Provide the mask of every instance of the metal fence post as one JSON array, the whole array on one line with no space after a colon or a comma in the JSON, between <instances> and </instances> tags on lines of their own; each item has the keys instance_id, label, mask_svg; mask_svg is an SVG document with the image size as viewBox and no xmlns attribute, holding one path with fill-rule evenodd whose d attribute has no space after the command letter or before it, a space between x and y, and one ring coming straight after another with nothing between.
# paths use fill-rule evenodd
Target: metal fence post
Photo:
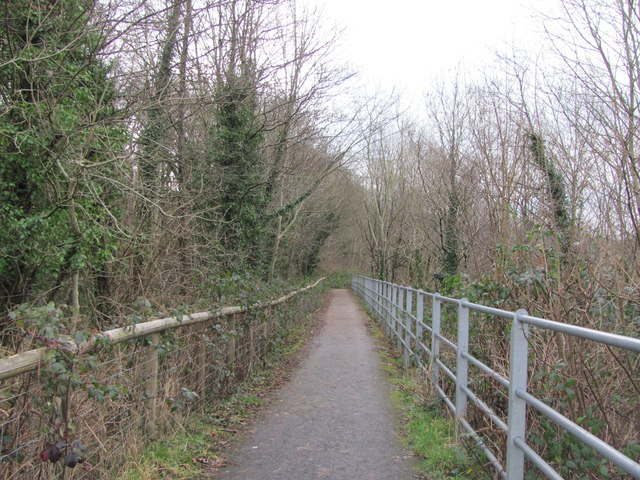
<instances>
[{"instance_id":1,"label":"metal fence post","mask_svg":"<svg viewBox=\"0 0 640 480\"><path fill-rule=\"evenodd\" d=\"M439 384L439 377L440 369L437 363L440 358L440 340L439 336L441 331L441 301L437 292L433 297L432 306L432 327L431 350L431 375L432 385L435 393L436 388Z\"/></svg>"},{"instance_id":2,"label":"metal fence post","mask_svg":"<svg viewBox=\"0 0 640 480\"><path fill-rule=\"evenodd\" d=\"M389 334L392 335L396 328L397 306L397 302L398 288L394 283L391 286L392 293L391 308L391 321Z\"/></svg>"},{"instance_id":3,"label":"metal fence post","mask_svg":"<svg viewBox=\"0 0 640 480\"><path fill-rule=\"evenodd\" d=\"M423 333L424 311L424 293L422 290L418 290L416 297L416 327L415 331L416 339L415 344L416 352L416 361L418 366L422 366L422 357L423 351L421 346Z\"/></svg>"},{"instance_id":4,"label":"metal fence post","mask_svg":"<svg viewBox=\"0 0 640 480\"><path fill-rule=\"evenodd\" d=\"M378 280L379 284L379 311L378 309L379 314L377 320L381 325L384 319L384 312L386 299L385 294L385 287L384 282Z\"/></svg>"},{"instance_id":5,"label":"metal fence post","mask_svg":"<svg viewBox=\"0 0 640 480\"><path fill-rule=\"evenodd\" d=\"M387 319L385 327L385 331L389 336L392 321L393 305L393 288L391 284L387 281Z\"/></svg>"},{"instance_id":6,"label":"metal fence post","mask_svg":"<svg viewBox=\"0 0 640 480\"><path fill-rule=\"evenodd\" d=\"M396 327L395 333L396 337L396 345L398 350L401 350L402 344L402 330L404 327L403 317L404 315L404 294L405 292L403 287L399 287L398 290L397 306Z\"/></svg>"},{"instance_id":7,"label":"metal fence post","mask_svg":"<svg viewBox=\"0 0 640 480\"><path fill-rule=\"evenodd\" d=\"M379 316L378 320L381 326L382 326L383 323L386 316L385 312L386 306L386 286L384 282L380 280L380 300L379 298L380 303Z\"/></svg>"},{"instance_id":8,"label":"metal fence post","mask_svg":"<svg viewBox=\"0 0 640 480\"><path fill-rule=\"evenodd\" d=\"M365 277L363 280L362 294L361 295L363 300L368 307L369 304L368 292L367 288L368 282L368 278Z\"/></svg>"},{"instance_id":9,"label":"metal fence post","mask_svg":"<svg viewBox=\"0 0 640 480\"><path fill-rule=\"evenodd\" d=\"M374 279L369 279L369 296L372 308L374 307L375 297L375 292L376 284Z\"/></svg>"},{"instance_id":10,"label":"metal fence post","mask_svg":"<svg viewBox=\"0 0 640 480\"><path fill-rule=\"evenodd\" d=\"M519 315L527 315L527 311L522 309L516 312L512 323L510 349L510 367L508 411L507 454L506 475L509 480L521 480L524 475L524 453L515 443L515 438L526 439L526 402L515 394L518 389L526 391L528 374L528 325L519 321Z\"/></svg>"},{"instance_id":11,"label":"metal fence post","mask_svg":"<svg viewBox=\"0 0 640 480\"><path fill-rule=\"evenodd\" d=\"M411 359L410 355L411 349L410 350L411 342L412 323L413 301L413 293L411 289L407 289L406 294L406 314L404 334L405 345L404 354L404 360L405 368L409 367Z\"/></svg>"},{"instance_id":12,"label":"metal fence post","mask_svg":"<svg viewBox=\"0 0 640 480\"><path fill-rule=\"evenodd\" d=\"M386 327L386 321L388 314L388 288L386 282L382 281L382 304L381 318L380 319L381 327Z\"/></svg>"},{"instance_id":13,"label":"metal fence post","mask_svg":"<svg viewBox=\"0 0 640 480\"><path fill-rule=\"evenodd\" d=\"M377 313L377 285L375 279L370 279L370 294L371 302L370 306L371 310L371 315L375 320Z\"/></svg>"},{"instance_id":14,"label":"metal fence post","mask_svg":"<svg viewBox=\"0 0 640 480\"><path fill-rule=\"evenodd\" d=\"M392 308L392 290L391 285L387 282L385 282L386 290L386 300L385 323L385 330L388 335L390 331L391 318Z\"/></svg>"},{"instance_id":15,"label":"metal fence post","mask_svg":"<svg viewBox=\"0 0 640 480\"><path fill-rule=\"evenodd\" d=\"M463 431L460 425L460 421L465 413L467 402L467 395L463 388L466 388L468 383L468 360L463 357L463 353L468 353L469 339L469 309L464 304L469 300L465 298L459 301L458 314L457 342L456 365L456 400L455 405L456 435L459 442L460 436Z\"/></svg>"},{"instance_id":16,"label":"metal fence post","mask_svg":"<svg viewBox=\"0 0 640 480\"><path fill-rule=\"evenodd\" d=\"M375 280L375 284L376 288L375 287L376 295L376 310L375 308L376 316L376 320L380 322L380 316L382 303L380 301L382 291L380 287L382 286L382 284L379 280Z\"/></svg>"},{"instance_id":17,"label":"metal fence post","mask_svg":"<svg viewBox=\"0 0 640 480\"><path fill-rule=\"evenodd\" d=\"M380 294L379 303L379 316L378 320L382 326L385 316L386 294L386 287L383 281L379 281Z\"/></svg>"}]
</instances>

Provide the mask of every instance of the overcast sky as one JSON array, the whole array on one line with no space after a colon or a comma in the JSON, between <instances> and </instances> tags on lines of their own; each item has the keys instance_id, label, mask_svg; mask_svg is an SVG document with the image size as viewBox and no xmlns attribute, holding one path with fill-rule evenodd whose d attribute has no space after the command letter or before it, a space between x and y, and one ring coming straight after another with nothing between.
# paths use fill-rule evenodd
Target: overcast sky
<instances>
[{"instance_id":1,"label":"overcast sky","mask_svg":"<svg viewBox=\"0 0 640 480\"><path fill-rule=\"evenodd\" d=\"M327 19L344 28L342 57L362 74L362 80L375 87L390 88L395 85L409 98L419 100L434 77L460 65L471 71L495 60L495 51L506 52L513 48L534 50L540 47L540 22L533 18L533 0L330 0L302 0L306 4L319 6ZM535 0L536 9L549 4L554 0Z\"/></svg>"}]
</instances>

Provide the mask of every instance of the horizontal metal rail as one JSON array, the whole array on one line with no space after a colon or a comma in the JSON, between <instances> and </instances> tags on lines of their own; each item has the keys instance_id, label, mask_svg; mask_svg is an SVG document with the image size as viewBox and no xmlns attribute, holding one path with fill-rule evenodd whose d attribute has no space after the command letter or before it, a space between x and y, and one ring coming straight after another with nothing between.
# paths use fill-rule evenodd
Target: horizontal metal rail
<instances>
[{"instance_id":1,"label":"horizontal metal rail","mask_svg":"<svg viewBox=\"0 0 640 480\"><path fill-rule=\"evenodd\" d=\"M456 375L442 362L437 358L433 360L446 374L447 374L454 383L456 380Z\"/></svg>"},{"instance_id":2,"label":"horizontal metal rail","mask_svg":"<svg viewBox=\"0 0 640 480\"><path fill-rule=\"evenodd\" d=\"M478 445L485 454L496 471L497 471L499 478L504 479L508 478L505 473L504 468L495 455L486 445L482 438L464 418L460 419L460 423L463 427L474 439Z\"/></svg>"},{"instance_id":3,"label":"horizontal metal rail","mask_svg":"<svg viewBox=\"0 0 640 480\"><path fill-rule=\"evenodd\" d=\"M443 343L452 349L452 350L457 352L458 347L457 347L455 343L452 342L445 337L438 333L434 333L435 336Z\"/></svg>"},{"instance_id":4,"label":"horizontal metal rail","mask_svg":"<svg viewBox=\"0 0 640 480\"><path fill-rule=\"evenodd\" d=\"M455 406L448 396L440 386L436 386L436 391L440 397L445 403L449 409L452 413L453 414L455 414Z\"/></svg>"},{"instance_id":5,"label":"horizontal metal rail","mask_svg":"<svg viewBox=\"0 0 640 480\"><path fill-rule=\"evenodd\" d=\"M584 442L603 456L611 461L626 472L632 475L636 478L640 478L640 465L619 451L572 421L526 391L518 389L515 394L524 400L530 405L570 433Z\"/></svg>"},{"instance_id":6,"label":"horizontal metal rail","mask_svg":"<svg viewBox=\"0 0 640 480\"><path fill-rule=\"evenodd\" d=\"M430 355L431 355L431 351L421 340L418 344L418 347L425 352Z\"/></svg>"},{"instance_id":7,"label":"horizontal metal rail","mask_svg":"<svg viewBox=\"0 0 640 480\"><path fill-rule=\"evenodd\" d=\"M352 288L372 309L373 314L389 334L396 337L397 345L405 352L405 363L412 354L419 368L429 372L435 393L442 399L464 429L468 431L485 453L500 477L512 480L522 480L524 476L524 463L526 458L548 478L556 480L563 478L547 462L526 443L526 405L533 407L634 478L640 479L640 464L578 425L526 391L528 374L528 328L534 327L575 337L634 352L640 352L640 339L554 321L529 315L525 310L513 312L472 303L465 299L455 299L409 287L364 277L352 277ZM468 352L470 311L511 321L509 378L504 377ZM495 455L464 417L468 400L472 401L495 424L507 433L506 466L502 466ZM468 367L469 363L508 390L508 421L504 421L471 389L468 380ZM446 337L441 330L441 307L444 303L458 306L456 343ZM456 374L442 362L440 351L443 344L456 352ZM456 385L455 398L450 398L440 384L449 380ZM427 300L431 302L431 322L425 317L424 310ZM430 337L430 343L423 336L426 332ZM425 359L421 358L424 353L429 356Z\"/></svg>"},{"instance_id":8,"label":"horizontal metal rail","mask_svg":"<svg viewBox=\"0 0 640 480\"><path fill-rule=\"evenodd\" d=\"M485 364L479 360L465 352L461 355L466 359L472 364L477 367L484 372L491 378L495 379L497 381L506 388L509 388L510 384L508 380L503 377L496 372Z\"/></svg>"},{"instance_id":9,"label":"horizontal metal rail","mask_svg":"<svg viewBox=\"0 0 640 480\"><path fill-rule=\"evenodd\" d=\"M430 332L432 331L432 330L430 326L421 322L419 322L419 326L420 324L424 330L425 329Z\"/></svg>"},{"instance_id":10,"label":"horizontal metal rail","mask_svg":"<svg viewBox=\"0 0 640 480\"><path fill-rule=\"evenodd\" d=\"M536 467L550 479L557 480L563 480L563 477L558 474L553 468L549 466L547 462L541 457L520 437L516 437L514 440L515 445L522 450L526 458L530 460Z\"/></svg>"},{"instance_id":11,"label":"horizontal metal rail","mask_svg":"<svg viewBox=\"0 0 640 480\"><path fill-rule=\"evenodd\" d=\"M505 432L508 431L508 427L506 423L492 411L490 407L480 399L466 386L462 386L469 399L471 399L477 407L481 409L491 420L494 423Z\"/></svg>"}]
</instances>

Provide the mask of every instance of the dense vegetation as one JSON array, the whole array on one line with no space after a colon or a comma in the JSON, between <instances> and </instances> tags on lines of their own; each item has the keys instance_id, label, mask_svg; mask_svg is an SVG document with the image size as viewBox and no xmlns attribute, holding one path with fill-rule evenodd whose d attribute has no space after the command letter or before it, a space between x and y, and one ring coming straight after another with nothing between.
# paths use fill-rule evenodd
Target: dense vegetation
<instances>
[{"instance_id":1,"label":"dense vegetation","mask_svg":"<svg viewBox=\"0 0 640 480\"><path fill-rule=\"evenodd\" d=\"M5 312L20 304L66 303L73 317L100 326L141 298L172 306L205 296L217 301L217 279L239 274L260 279L309 275L318 263L320 248L335 226L332 204L322 208L309 198L332 183L323 181L332 171L341 168L347 151L338 134L329 137L321 125L330 121L337 125L326 100L349 76L329 61L333 40L319 32L318 19L289 2L230 1L207 3L189 0L113 2L70 0L24 2L6 1L0 28L2 109L0 132L3 160L0 166L0 310Z\"/></svg>"},{"instance_id":2,"label":"dense vegetation","mask_svg":"<svg viewBox=\"0 0 640 480\"><path fill-rule=\"evenodd\" d=\"M471 74L460 69L428 89L425 107L407 114L396 100L381 95L363 99L347 90L352 74L331 58L339 44L317 15L288 0L124 0L6 0L0 30L0 306L4 352L27 347L18 319L40 320L43 309L60 307L65 331L101 329L149 304L155 309L223 303L271 282L311 275L318 269L351 270L510 309L524 307L539 316L633 336L640 335L640 172L637 147L640 140L640 21L634 1L563 0L553 18L540 18L548 34L548 48L534 61L517 52L499 59L492 71ZM536 367L533 388L594 431L637 457L639 359L634 356L586 348L567 339L540 337L532 345ZM552 427L544 425L537 432L540 448L593 473L601 464ZM480 332L477 356L490 363L507 359L506 327L496 322Z\"/></svg>"}]
</instances>

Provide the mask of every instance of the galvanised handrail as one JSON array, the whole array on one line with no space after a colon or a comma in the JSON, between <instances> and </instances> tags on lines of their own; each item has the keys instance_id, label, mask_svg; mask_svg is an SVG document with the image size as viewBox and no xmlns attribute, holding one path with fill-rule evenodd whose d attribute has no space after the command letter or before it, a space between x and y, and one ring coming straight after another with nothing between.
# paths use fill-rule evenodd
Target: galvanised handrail
<instances>
[{"instance_id":1,"label":"galvanised handrail","mask_svg":"<svg viewBox=\"0 0 640 480\"><path fill-rule=\"evenodd\" d=\"M531 316L524 310L512 312L476 304L464 299L456 299L388 282L355 275L352 279L352 290L363 299L376 319L382 323L388 334L396 337L397 345L403 350L405 366L409 366L413 358L423 370L429 369L433 388L453 413L457 423L475 439L501 477L508 480L523 480L525 459L534 464L547 478L561 480L561 476L526 443L526 409L529 405L583 442L634 478L640 479L640 464L578 425L539 399L527 392L528 366L528 338L530 326L567 334L580 338L640 353L640 339L619 335ZM469 311L479 312L511 320L509 380L505 378L469 353ZM468 382L468 367L470 363L508 389L508 417L506 423L470 389ZM502 465L465 418L466 405L470 400L507 434L506 466ZM455 344L441 334L441 307L443 303L457 304L457 340ZM456 370L455 374L439 359L442 345L452 349L456 355ZM438 384L442 371L456 383L455 399L451 399ZM424 298L430 298L432 302L431 326L424 323ZM422 338L426 329L431 335L430 345L425 345ZM428 354L428 363L423 360L424 354Z\"/></svg>"}]
</instances>

